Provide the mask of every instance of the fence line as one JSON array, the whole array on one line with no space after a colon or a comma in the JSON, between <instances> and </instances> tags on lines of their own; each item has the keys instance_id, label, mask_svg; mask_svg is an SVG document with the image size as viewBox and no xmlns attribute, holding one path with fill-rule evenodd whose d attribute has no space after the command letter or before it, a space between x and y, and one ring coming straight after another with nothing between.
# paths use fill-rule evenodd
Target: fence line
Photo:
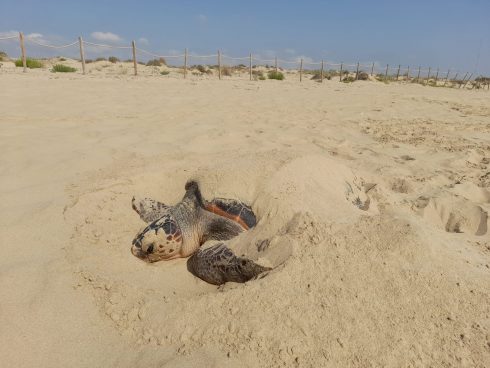
<instances>
[{"instance_id":1,"label":"fence line","mask_svg":"<svg viewBox=\"0 0 490 368\"><path fill-rule=\"evenodd\" d=\"M54 45L50 45L42 43L36 41L32 38L28 37L25 37L25 39L39 46L40 46L57 49L65 48L73 46L78 44L79 42L78 40L69 44L56 46Z\"/></svg>"},{"instance_id":2,"label":"fence line","mask_svg":"<svg viewBox=\"0 0 490 368\"><path fill-rule=\"evenodd\" d=\"M136 47L136 50L145 54L158 58L180 58L185 56L185 54L177 55L161 55L155 54L149 51Z\"/></svg>"},{"instance_id":3,"label":"fence line","mask_svg":"<svg viewBox=\"0 0 490 368\"><path fill-rule=\"evenodd\" d=\"M426 74L427 81L434 76L434 69L430 67L423 69L419 66L411 69L410 66L402 67L401 65L393 66L386 65L386 68L382 67L374 62L367 64L360 64L359 62L355 64L335 63L322 60L321 62L314 61L296 60L285 60L276 58L272 59L262 59L251 55L242 57L236 57L222 54L218 49L218 54L204 55L189 54L186 49L184 54L174 55L162 55L143 49L137 47L134 40L130 46L122 46L96 43L83 40L80 36L77 41L62 45L52 45L37 41L34 37L24 36L21 31L18 36L14 35L4 37L0 37L0 40L12 40L18 38L20 43L24 72L26 71L26 59L25 40L38 46L54 49L62 49L74 46L79 45L80 49L80 57L82 64L83 74L85 74L85 66L84 45L113 49L124 50L132 50L134 69L134 74L137 75L137 52L138 52L154 57L167 59L184 57L184 77L186 76L188 59L193 58L200 59L213 58L217 58L218 69L220 80L221 78L222 58L230 60L249 60L250 78L252 78L252 62L270 63L274 65L276 72L278 69L278 63L293 65L297 65L300 73L300 82L304 71L304 65L316 65L321 66L321 81L323 80L324 74L324 69L335 67L339 67L341 81L343 72L349 72L348 68L355 68L356 80L361 72L365 72L361 69L369 68L372 76L375 72L388 78L388 71L396 72L396 81L401 76L410 78L410 74L417 74L417 82L422 74ZM444 80L444 86L450 78L450 72L454 73L455 78L462 72L449 68L445 74L443 69L437 68L435 74L435 80L437 84L439 76L439 72L441 72L440 80ZM473 75L471 72L470 78L466 79L467 72L461 82L465 87Z\"/></svg>"},{"instance_id":4,"label":"fence line","mask_svg":"<svg viewBox=\"0 0 490 368\"><path fill-rule=\"evenodd\" d=\"M103 44L94 43L86 41L81 41L85 44L100 47L110 48L119 49L130 49L133 47L129 46L119 46Z\"/></svg>"}]
</instances>

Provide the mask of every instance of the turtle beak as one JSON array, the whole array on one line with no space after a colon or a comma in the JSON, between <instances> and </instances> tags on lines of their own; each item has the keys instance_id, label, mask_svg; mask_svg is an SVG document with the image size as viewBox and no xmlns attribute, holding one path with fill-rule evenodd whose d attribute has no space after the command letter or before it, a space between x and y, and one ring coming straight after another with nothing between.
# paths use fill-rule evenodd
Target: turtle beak
<instances>
[{"instance_id":1,"label":"turtle beak","mask_svg":"<svg viewBox=\"0 0 490 368\"><path fill-rule=\"evenodd\" d=\"M139 247L137 247L133 245L131 249L131 253L136 257L146 262L150 263L151 261L149 258L149 253L145 252Z\"/></svg>"}]
</instances>

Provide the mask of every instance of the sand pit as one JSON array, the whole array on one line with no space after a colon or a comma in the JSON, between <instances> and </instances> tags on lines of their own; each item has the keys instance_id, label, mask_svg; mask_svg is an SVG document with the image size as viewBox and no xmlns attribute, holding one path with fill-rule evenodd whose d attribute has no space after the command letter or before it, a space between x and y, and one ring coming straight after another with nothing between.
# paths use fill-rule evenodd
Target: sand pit
<instances>
[{"instance_id":1,"label":"sand pit","mask_svg":"<svg viewBox=\"0 0 490 368\"><path fill-rule=\"evenodd\" d=\"M350 84L285 81L190 80L120 77L51 76L40 72L26 75L2 74L0 133L2 145L1 168L1 249L0 355L5 366L30 367L74 366L167 367L224 366L244 367L383 366L486 367L490 359L490 271L489 198L490 122L487 93L367 81ZM243 284L231 283L218 287L202 282L187 271L185 259L147 264L130 254L132 238L144 224L130 207L133 195L151 197L172 205L180 201L188 178L199 180L204 197L237 198L251 205L258 219L257 226L231 240L236 249L245 251L259 263L274 268L263 277Z\"/></svg>"}]
</instances>

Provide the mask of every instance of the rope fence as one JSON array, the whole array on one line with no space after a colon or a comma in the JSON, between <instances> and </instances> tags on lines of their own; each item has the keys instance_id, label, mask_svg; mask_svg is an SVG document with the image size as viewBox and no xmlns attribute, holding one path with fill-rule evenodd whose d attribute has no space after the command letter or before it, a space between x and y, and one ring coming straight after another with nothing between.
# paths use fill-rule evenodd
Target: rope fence
<instances>
[{"instance_id":1,"label":"rope fence","mask_svg":"<svg viewBox=\"0 0 490 368\"><path fill-rule=\"evenodd\" d=\"M458 81L457 76L462 76L464 72L450 68L445 70L439 68L423 67L419 66L415 67L388 64L384 67L374 62L362 64L358 62L353 64L345 63L336 63L324 60L318 61L303 58L294 60L275 59L263 59L259 57L254 57L252 53L243 57L238 57L222 54L220 50L215 54L205 55L190 54L186 48L183 54L162 55L136 46L135 40L129 46L111 45L85 41L80 37L76 41L61 45L53 45L38 41L38 37L24 36L21 31L18 36L14 35L0 37L0 41L8 41L18 39L21 52L23 71L27 72L26 40L29 44L54 50L66 49L72 47L78 47L79 53L79 59L82 65L82 73L86 75L86 64L89 60L85 58L85 47L95 52L97 48L131 51L131 58L126 61L133 61L134 75L138 75L137 66L137 55L141 54L165 61L169 59L183 59L183 71L184 78L186 78L191 59L214 59L213 65L218 67L218 79L222 79L223 69L228 67L223 64L223 60L234 62L244 62L237 65L242 68L249 68L250 80L252 80L254 73L253 69L262 64L268 67L273 67L275 71L284 70L287 65L290 69L299 71L299 81L303 80L303 74L314 74L319 81L337 75L340 82L349 77L347 81L351 81L353 77L347 74L355 73L354 80L367 79L366 75L375 76L379 80L404 80L437 84L439 80L444 82L444 86L450 81L455 82L464 88L473 77L473 73L465 73L462 79ZM487 89L490 89L490 78L474 78L474 83L482 81L482 85L487 85ZM313 69L308 69L304 66L313 67ZM248 62L248 67L244 64Z\"/></svg>"}]
</instances>

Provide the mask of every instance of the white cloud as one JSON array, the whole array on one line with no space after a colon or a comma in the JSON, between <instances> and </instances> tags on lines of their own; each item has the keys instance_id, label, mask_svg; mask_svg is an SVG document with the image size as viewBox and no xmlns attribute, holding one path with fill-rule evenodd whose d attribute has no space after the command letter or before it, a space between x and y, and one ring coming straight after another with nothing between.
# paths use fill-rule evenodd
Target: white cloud
<instances>
[{"instance_id":1,"label":"white cloud","mask_svg":"<svg viewBox=\"0 0 490 368\"><path fill-rule=\"evenodd\" d=\"M53 42L55 43L59 40L56 40L60 37L52 37L54 36L49 37L48 36L49 40L43 35L39 33L31 33L26 35L26 38L29 39L33 40L34 42L45 43L49 43Z\"/></svg>"},{"instance_id":2,"label":"white cloud","mask_svg":"<svg viewBox=\"0 0 490 368\"><path fill-rule=\"evenodd\" d=\"M97 31L92 33L91 32L91 37L96 40L100 41L111 42L120 42L124 39L118 35L110 32L103 32Z\"/></svg>"},{"instance_id":3,"label":"white cloud","mask_svg":"<svg viewBox=\"0 0 490 368\"><path fill-rule=\"evenodd\" d=\"M43 38L43 35L39 33L30 33L32 34L28 34L27 37L32 38L38 39Z\"/></svg>"},{"instance_id":4,"label":"white cloud","mask_svg":"<svg viewBox=\"0 0 490 368\"><path fill-rule=\"evenodd\" d=\"M203 14L199 14L197 17L198 21L203 24L206 23L207 23L208 18L207 17L207 16Z\"/></svg>"},{"instance_id":5,"label":"white cloud","mask_svg":"<svg viewBox=\"0 0 490 368\"><path fill-rule=\"evenodd\" d=\"M19 32L17 31L12 31L14 30L10 31L0 32L0 38L11 37L18 36L19 34Z\"/></svg>"},{"instance_id":6,"label":"white cloud","mask_svg":"<svg viewBox=\"0 0 490 368\"><path fill-rule=\"evenodd\" d=\"M287 48L283 51L287 54L293 55L297 52L293 49Z\"/></svg>"},{"instance_id":7,"label":"white cloud","mask_svg":"<svg viewBox=\"0 0 490 368\"><path fill-rule=\"evenodd\" d=\"M137 42L140 44L145 45L149 45L149 41L148 39L144 37L140 37Z\"/></svg>"}]
</instances>

